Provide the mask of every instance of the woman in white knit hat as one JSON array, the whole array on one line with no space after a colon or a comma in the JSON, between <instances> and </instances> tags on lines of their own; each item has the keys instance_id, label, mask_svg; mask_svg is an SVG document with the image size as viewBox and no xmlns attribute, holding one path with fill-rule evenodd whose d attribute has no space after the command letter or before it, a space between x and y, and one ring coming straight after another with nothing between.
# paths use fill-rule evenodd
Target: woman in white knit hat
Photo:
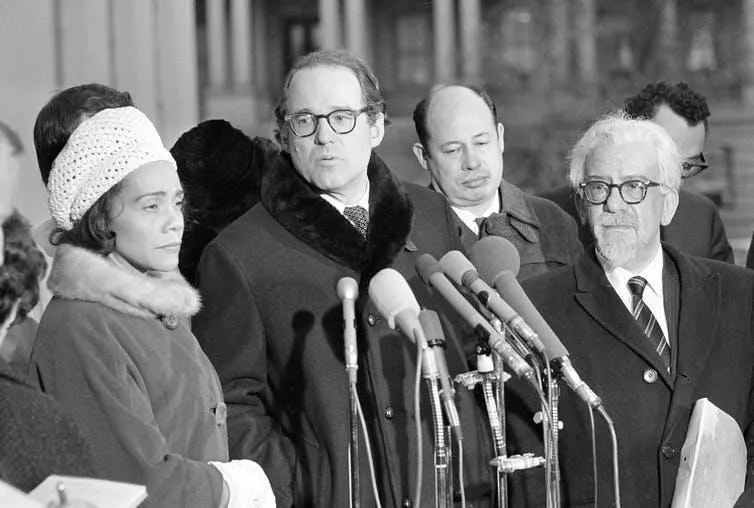
<instances>
[{"instance_id":1,"label":"woman in white knit hat","mask_svg":"<svg viewBox=\"0 0 754 508\"><path fill-rule=\"evenodd\" d=\"M217 374L190 331L189 319L200 308L199 296L178 273L177 266L183 228L182 204L183 194L174 162L148 117L133 107L102 110L79 125L54 163L48 184L50 212L59 227L52 241L58 245L49 281L54 296L41 321L32 358L32 368L44 390L54 395L68 411L92 445L97 473L104 478L147 485L148 497L142 507L264 507L276 504L267 479L259 466L250 460L228 461L226 410Z\"/></svg>"}]
</instances>

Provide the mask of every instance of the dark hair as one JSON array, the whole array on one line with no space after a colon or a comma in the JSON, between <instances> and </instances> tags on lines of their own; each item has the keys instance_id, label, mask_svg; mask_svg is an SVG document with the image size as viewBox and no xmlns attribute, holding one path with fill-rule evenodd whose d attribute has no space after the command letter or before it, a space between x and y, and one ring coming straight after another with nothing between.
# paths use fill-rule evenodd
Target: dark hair
<instances>
[{"instance_id":1,"label":"dark hair","mask_svg":"<svg viewBox=\"0 0 754 508\"><path fill-rule=\"evenodd\" d=\"M374 121L378 113L385 115L385 121L387 125L387 108L381 92L378 80L364 60L348 51L340 50L323 50L307 54L297 59L285 77L281 96L274 110L274 114L277 124L275 132L275 139L281 146L286 147L288 135L285 119L287 112L287 103L289 86L294 75L302 69L319 66L331 66L342 67L352 70L360 84L364 106L368 108L368 114L370 121Z\"/></svg>"},{"instance_id":2,"label":"dark hair","mask_svg":"<svg viewBox=\"0 0 754 508\"><path fill-rule=\"evenodd\" d=\"M47 265L44 255L37 247L32 237L30 225L20 213L14 210L12 214L6 218L2 224L4 239L3 249L4 255L4 261L0 268L0 323L7 320L15 303L20 300L15 322L22 320L38 302L39 294L39 283L45 272Z\"/></svg>"},{"instance_id":3,"label":"dark hair","mask_svg":"<svg viewBox=\"0 0 754 508\"><path fill-rule=\"evenodd\" d=\"M684 118L690 126L696 126L700 121L704 123L705 131L707 130L710 113L706 99L701 95L693 91L687 84L682 82L671 84L663 81L647 84L638 94L626 99L623 110L632 118L639 118L652 119L661 105L666 105L676 114Z\"/></svg>"},{"instance_id":4,"label":"dark hair","mask_svg":"<svg viewBox=\"0 0 754 508\"><path fill-rule=\"evenodd\" d=\"M209 120L200 123L180 136L170 151L177 163L179 177L185 192L185 221L196 221L209 228L220 229L228 225L260 201L262 175L274 157L278 155L279 149L271 140L257 137L253 140L224 120Z\"/></svg>"},{"instance_id":5,"label":"dark hair","mask_svg":"<svg viewBox=\"0 0 754 508\"><path fill-rule=\"evenodd\" d=\"M440 91L451 86L464 88L469 90L481 98L491 112L494 124L497 125L498 121L497 110L496 106L492 98L482 87L469 85L448 85L433 89L428 96L421 100L415 107L413 113L413 120L418 139L420 143L425 149L428 157L429 153L426 149L429 139L429 133L427 127L427 114L433 98Z\"/></svg>"},{"instance_id":6,"label":"dark hair","mask_svg":"<svg viewBox=\"0 0 754 508\"><path fill-rule=\"evenodd\" d=\"M95 83L91 83L68 88L58 93L41 109L36 119L34 127L34 143L39 167L43 182L47 185L53 162L65 146L70 136L80 123L83 117L88 117L106 109L130 106L134 105L129 93L119 91L104 85Z\"/></svg>"},{"instance_id":7,"label":"dark hair","mask_svg":"<svg viewBox=\"0 0 754 508\"><path fill-rule=\"evenodd\" d=\"M16 156L21 154L24 152L24 148L18 133L5 123L0 120L0 138L6 139L10 146L12 150L11 155Z\"/></svg>"},{"instance_id":8,"label":"dark hair","mask_svg":"<svg viewBox=\"0 0 754 508\"><path fill-rule=\"evenodd\" d=\"M80 220L74 223L72 229L68 230L57 228L50 234L50 243L54 245L67 244L87 249L104 256L110 254L115 248L115 234L109 229L114 215L112 208L112 201L123 190L125 180L121 180L98 199L85 213Z\"/></svg>"}]
</instances>

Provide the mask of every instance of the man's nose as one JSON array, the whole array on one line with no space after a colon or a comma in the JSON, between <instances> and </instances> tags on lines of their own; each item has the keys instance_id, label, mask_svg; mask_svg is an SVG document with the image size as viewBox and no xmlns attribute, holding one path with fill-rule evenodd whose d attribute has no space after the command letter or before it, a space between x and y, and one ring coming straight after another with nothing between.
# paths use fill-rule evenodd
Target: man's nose
<instances>
[{"instance_id":1,"label":"man's nose","mask_svg":"<svg viewBox=\"0 0 754 508\"><path fill-rule=\"evenodd\" d=\"M464 169L471 170L477 169L481 164L481 159L480 155L476 149L471 147L466 150L465 154L464 163Z\"/></svg>"},{"instance_id":2,"label":"man's nose","mask_svg":"<svg viewBox=\"0 0 754 508\"><path fill-rule=\"evenodd\" d=\"M608 191L608 196L603 206L605 211L611 212L615 212L621 210L625 208L626 204L620 194L620 191L618 187L610 187Z\"/></svg>"},{"instance_id":3,"label":"man's nose","mask_svg":"<svg viewBox=\"0 0 754 508\"><path fill-rule=\"evenodd\" d=\"M325 117L321 118L318 118L316 127L315 136L315 142L318 144L326 144L332 141L337 134L336 134Z\"/></svg>"}]
</instances>

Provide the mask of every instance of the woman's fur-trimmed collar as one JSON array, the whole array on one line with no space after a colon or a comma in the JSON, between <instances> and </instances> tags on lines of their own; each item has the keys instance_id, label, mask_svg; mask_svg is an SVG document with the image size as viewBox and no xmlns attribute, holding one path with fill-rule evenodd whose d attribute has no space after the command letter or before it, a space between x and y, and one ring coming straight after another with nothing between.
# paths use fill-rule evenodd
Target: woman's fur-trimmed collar
<instances>
[{"instance_id":1,"label":"woman's fur-trimmed collar","mask_svg":"<svg viewBox=\"0 0 754 508\"><path fill-rule=\"evenodd\" d=\"M127 314L145 317L174 315L179 316L191 316L197 313L200 307L199 293L189 285L177 271L156 276L144 274L132 269L121 266L115 261L85 249L64 244L57 247L48 283L49 288L55 295L67 299L95 302Z\"/></svg>"},{"instance_id":2,"label":"woman's fur-trimmed collar","mask_svg":"<svg viewBox=\"0 0 754 508\"><path fill-rule=\"evenodd\" d=\"M391 265L394 258L405 246L413 225L413 206L403 186L376 154L372 153L367 171L370 184L370 215L367 239L363 238L347 219L321 197L318 192L302 179L294 167L289 154L282 152L264 177L262 192L262 201L265 208L290 234L331 259L360 273L362 287L366 286L373 275L382 269Z\"/></svg>"}]
</instances>

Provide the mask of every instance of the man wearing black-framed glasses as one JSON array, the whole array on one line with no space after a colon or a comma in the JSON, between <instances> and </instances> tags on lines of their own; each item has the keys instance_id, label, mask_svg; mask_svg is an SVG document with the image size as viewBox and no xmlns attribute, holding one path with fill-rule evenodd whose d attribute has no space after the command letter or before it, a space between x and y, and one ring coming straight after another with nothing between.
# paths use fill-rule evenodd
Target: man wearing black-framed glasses
<instances>
[{"instance_id":1,"label":"man wearing black-framed glasses","mask_svg":"<svg viewBox=\"0 0 754 508\"><path fill-rule=\"evenodd\" d=\"M193 331L218 370L228 408L230 455L257 460L272 480L277 506L349 506L349 398L343 351L343 319L336 284L343 276L355 279L360 286L355 319L358 337L359 393L369 429L377 486L372 490L367 456L362 447L357 469L360 474L360 505L375 507L374 490L386 507L411 505L417 444L414 439L413 382L409 374L417 367L411 343L389 327L367 295L371 278L382 269L391 267L408 280L419 304L442 313L444 326L457 319L438 294L419 282L414 267L419 254L429 253L438 259L448 251L462 248L451 211L442 196L425 187L399 181L375 152L385 133L386 110L377 79L363 60L344 51L319 51L298 59L287 75L275 113L280 154L267 169L261 189L261 203L228 227L205 249L196 275L204 307L193 323ZM486 425L472 392L456 393L464 439L464 465L467 499L476 506L490 506L489 456ZM460 334L452 327L444 327L447 341L446 359L451 375L468 370ZM423 457L422 501L434 505L432 448L426 439L421 449ZM423 413L420 422L426 435L432 435L431 415Z\"/></svg>"},{"instance_id":2,"label":"man wearing black-framed glasses","mask_svg":"<svg viewBox=\"0 0 754 508\"><path fill-rule=\"evenodd\" d=\"M639 93L626 99L624 110L630 117L650 119L665 129L676 144L682 163L682 178L686 180L708 169L709 164L703 152L708 130L709 108L705 98L694 91L686 83L670 83L662 81L646 85ZM682 188L679 191L679 205L672 222L661 229L662 239L689 254L734 263L733 250L728 241L723 222L715 204L707 197ZM539 193L539 196L552 200L577 219L573 191L566 185ZM581 223L579 237L585 246L594 241L588 228Z\"/></svg>"},{"instance_id":3,"label":"man wearing black-framed glasses","mask_svg":"<svg viewBox=\"0 0 754 508\"><path fill-rule=\"evenodd\" d=\"M750 395L754 386L753 273L741 267L688 255L661 240L661 227L670 223L677 210L682 166L673 138L654 122L615 113L593 124L571 151L569 180L576 193L576 207L596 240L574 265L524 281L522 285L532 302L569 351L573 366L600 398L616 427L618 454L612 454L609 433L600 429L595 436L596 465L593 461L590 434L590 409L570 391L562 390L558 416L570 426L558 443L564 506L615 506L618 492L614 489L612 459L617 460L620 502L624 506L667 508L674 504L675 487L695 402L704 397L735 420L746 437L748 460L754 456L754 400ZM509 446L509 454L527 450L536 454L542 449L541 430L524 417L540 408L536 397L518 389L515 381L506 385ZM526 502L512 502L510 506L543 506L544 485L526 481ZM518 492L520 480L514 475L511 479L511 492ZM718 505L696 495L694 499L705 506ZM719 461L732 463L728 453L720 451ZM746 462L740 460L740 475L746 471ZM717 484L706 493L716 493Z\"/></svg>"}]
</instances>

